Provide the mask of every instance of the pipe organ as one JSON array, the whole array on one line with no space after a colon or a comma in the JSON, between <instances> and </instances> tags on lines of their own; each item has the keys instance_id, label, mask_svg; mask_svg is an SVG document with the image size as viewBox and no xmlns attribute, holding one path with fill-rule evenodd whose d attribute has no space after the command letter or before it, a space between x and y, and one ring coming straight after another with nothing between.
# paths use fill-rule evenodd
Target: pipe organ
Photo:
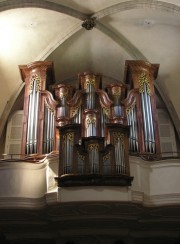
<instances>
[{"instance_id":1,"label":"pipe organ","mask_svg":"<svg viewBox=\"0 0 180 244\"><path fill-rule=\"evenodd\" d=\"M53 67L52 62L36 62L31 65L20 65L21 76L25 83L24 112L23 141L22 139L22 154L48 154L57 149L58 144L59 156L59 177L57 177L58 184L62 186L75 185L102 185L131 185L132 177L130 177L129 164L129 152L137 155L141 155L147 159L152 159L158 156L160 152L156 113L156 108L153 82L157 75L159 65L149 63L142 61L126 61L125 78L124 84L118 83L108 84L104 90L102 88L102 76L91 73L83 73L78 76L79 84L79 89L75 90L72 85L60 84L54 84Z\"/></svg>"}]
</instances>

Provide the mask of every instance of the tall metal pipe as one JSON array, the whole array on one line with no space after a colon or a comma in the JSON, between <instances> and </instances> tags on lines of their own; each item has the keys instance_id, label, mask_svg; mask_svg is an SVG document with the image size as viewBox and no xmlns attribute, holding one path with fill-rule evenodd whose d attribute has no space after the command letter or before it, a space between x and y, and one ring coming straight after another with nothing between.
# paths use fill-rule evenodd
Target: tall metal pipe
<instances>
[{"instance_id":1,"label":"tall metal pipe","mask_svg":"<svg viewBox=\"0 0 180 244\"><path fill-rule=\"evenodd\" d=\"M145 139L144 137L145 141L145 151L148 151L148 137L147 124L146 115L146 111L144 97L143 91L141 94L142 108L143 117L144 125L144 133Z\"/></svg>"},{"instance_id":2,"label":"tall metal pipe","mask_svg":"<svg viewBox=\"0 0 180 244\"><path fill-rule=\"evenodd\" d=\"M132 140L132 131L130 118L129 111L127 113L127 123L130 127L129 141L129 146L131 151L132 149L132 144L131 146Z\"/></svg>"},{"instance_id":3,"label":"tall metal pipe","mask_svg":"<svg viewBox=\"0 0 180 244\"><path fill-rule=\"evenodd\" d=\"M46 147L47 149L47 108L48 107L44 106L44 120L43 135L43 153L46 153L47 151Z\"/></svg>"},{"instance_id":4,"label":"tall metal pipe","mask_svg":"<svg viewBox=\"0 0 180 244\"><path fill-rule=\"evenodd\" d=\"M136 111L134 106L133 108L133 113L134 127L135 132L136 144L136 151L138 152L139 151L138 138L137 124Z\"/></svg>"},{"instance_id":5,"label":"tall metal pipe","mask_svg":"<svg viewBox=\"0 0 180 244\"><path fill-rule=\"evenodd\" d=\"M67 169L66 173L68 173L69 157L69 140L67 135L66 137L66 171Z\"/></svg>"},{"instance_id":6,"label":"tall metal pipe","mask_svg":"<svg viewBox=\"0 0 180 244\"><path fill-rule=\"evenodd\" d=\"M135 149L135 129L134 122L133 113L133 109L132 107L130 111L131 121L132 135L132 141L133 151L137 151Z\"/></svg>"},{"instance_id":7,"label":"tall metal pipe","mask_svg":"<svg viewBox=\"0 0 180 244\"><path fill-rule=\"evenodd\" d=\"M55 124L54 118L54 114L53 112L52 119L52 151L54 147L55 131L55 126L54 122Z\"/></svg>"},{"instance_id":8,"label":"tall metal pipe","mask_svg":"<svg viewBox=\"0 0 180 244\"><path fill-rule=\"evenodd\" d=\"M36 94L35 107L34 123L34 153L37 153L37 136L38 122L38 118L39 102L39 91L36 91Z\"/></svg>"},{"instance_id":9,"label":"tall metal pipe","mask_svg":"<svg viewBox=\"0 0 180 244\"><path fill-rule=\"evenodd\" d=\"M30 154L34 153L34 122L35 108L36 92L36 80L34 80L34 84L32 94L32 104L31 111L30 126Z\"/></svg>"},{"instance_id":10,"label":"tall metal pipe","mask_svg":"<svg viewBox=\"0 0 180 244\"><path fill-rule=\"evenodd\" d=\"M48 108L47 110L47 136L46 140L47 144L46 143L47 147L47 153L49 150L49 142L50 138L49 137L50 123L50 112Z\"/></svg>"},{"instance_id":11,"label":"tall metal pipe","mask_svg":"<svg viewBox=\"0 0 180 244\"><path fill-rule=\"evenodd\" d=\"M151 105L150 96L148 96L148 103L150 114L150 119L151 127L151 131L152 139L151 137L152 143L152 148L154 154L155 152L155 141L154 130L154 126L152 116L152 110Z\"/></svg>"},{"instance_id":12,"label":"tall metal pipe","mask_svg":"<svg viewBox=\"0 0 180 244\"><path fill-rule=\"evenodd\" d=\"M30 126L32 111L31 113L32 107L32 90L31 93L29 95L29 99L28 114L28 119L27 123L28 127L27 128L26 143L26 153L29 154L30 152Z\"/></svg>"},{"instance_id":13,"label":"tall metal pipe","mask_svg":"<svg viewBox=\"0 0 180 244\"><path fill-rule=\"evenodd\" d=\"M150 106L151 106L148 102L148 98L149 96L147 92L147 88L145 83L144 86L144 91L145 101L146 109L147 115L146 113L148 128L149 136L148 138L149 152L152 152L152 138L153 134L152 136L153 133L152 128L152 124L150 118L150 112L151 114L150 110Z\"/></svg>"},{"instance_id":14,"label":"tall metal pipe","mask_svg":"<svg viewBox=\"0 0 180 244\"><path fill-rule=\"evenodd\" d=\"M53 115L52 111L50 111L50 122L49 127L50 125L49 134L49 140L50 144L49 142L50 147L49 148L49 152L53 151L52 150L52 134L53 126L52 121L53 117L52 119Z\"/></svg>"}]
</instances>

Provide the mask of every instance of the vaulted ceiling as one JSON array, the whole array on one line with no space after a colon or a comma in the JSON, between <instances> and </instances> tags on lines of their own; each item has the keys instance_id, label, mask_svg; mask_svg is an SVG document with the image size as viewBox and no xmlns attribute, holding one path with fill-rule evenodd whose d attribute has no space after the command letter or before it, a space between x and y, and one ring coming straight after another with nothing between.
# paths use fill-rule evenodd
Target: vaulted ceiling
<instances>
[{"instance_id":1,"label":"vaulted ceiling","mask_svg":"<svg viewBox=\"0 0 180 244\"><path fill-rule=\"evenodd\" d=\"M180 130L179 120L180 116L180 51L180 0L166 0L162 1L150 0L66 0L15 0L0 0L0 82L1 86L0 93L0 135L14 103L23 87L23 83L20 76L18 65L27 64L39 60L52 60L54 63L56 79L57 82L76 76L79 72L88 71L97 72L114 79L118 81L123 81L125 60L146 60L152 63L159 63L160 67L158 77L156 81L156 87L167 105L168 109L172 116L177 130ZM82 27L82 22L89 17L95 21L95 27L91 30L87 30Z\"/></svg>"}]
</instances>

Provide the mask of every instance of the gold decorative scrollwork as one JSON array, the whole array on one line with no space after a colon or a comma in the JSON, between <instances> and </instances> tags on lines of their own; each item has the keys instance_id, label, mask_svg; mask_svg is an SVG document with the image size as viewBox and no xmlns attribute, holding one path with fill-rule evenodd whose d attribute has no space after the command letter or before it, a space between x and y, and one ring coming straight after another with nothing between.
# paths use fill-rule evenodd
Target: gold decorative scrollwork
<instances>
[{"instance_id":1,"label":"gold decorative scrollwork","mask_svg":"<svg viewBox=\"0 0 180 244\"><path fill-rule=\"evenodd\" d=\"M73 117L77 114L79 109L81 105L81 101L77 106L73 107L71 107L70 114L71 119Z\"/></svg>"},{"instance_id":2,"label":"gold decorative scrollwork","mask_svg":"<svg viewBox=\"0 0 180 244\"><path fill-rule=\"evenodd\" d=\"M79 158L84 161L85 160L85 156L81 154L78 152L77 153Z\"/></svg>"},{"instance_id":3,"label":"gold decorative scrollwork","mask_svg":"<svg viewBox=\"0 0 180 244\"><path fill-rule=\"evenodd\" d=\"M64 135L63 136L63 144L66 144L68 140L69 141L70 141L71 144L73 144L74 140L74 133L68 133Z\"/></svg>"},{"instance_id":4,"label":"gold decorative scrollwork","mask_svg":"<svg viewBox=\"0 0 180 244\"><path fill-rule=\"evenodd\" d=\"M52 108L46 103L45 102L45 107L51 112L52 112L53 115L55 115L55 110Z\"/></svg>"},{"instance_id":5,"label":"gold decorative scrollwork","mask_svg":"<svg viewBox=\"0 0 180 244\"><path fill-rule=\"evenodd\" d=\"M59 98L62 99L66 97L67 97L68 93L68 89L67 88L63 91L59 91Z\"/></svg>"},{"instance_id":6,"label":"gold decorative scrollwork","mask_svg":"<svg viewBox=\"0 0 180 244\"><path fill-rule=\"evenodd\" d=\"M95 128L96 126L96 117L93 115L88 115L85 120L85 124L86 128L88 128L90 124L94 124Z\"/></svg>"},{"instance_id":7,"label":"gold decorative scrollwork","mask_svg":"<svg viewBox=\"0 0 180 244\"><path fill-rule=\"evenodd\" d=\"M89 152L90 151L94 150L98 151L99 149L99 144L89 144L88 147Z\"/></svg>"},{"instance_id":8,"label":"gold decorative scrollwork","mask_svg":"<svg viewBox=\"0 0 180 244\"><path fill-rule=\"evenodd\" d=\"M72 141L70 142L74 142L74 133L67 133L66 136L67 136L67 140Z\"/></svg>"},{"instance_id":9,"label":"gold decorative scrollwork","mask_svg":"<svg viewBox=\"0 0 180 244\"><path fill-rule=\"evenodd\" d=\"M110 152L108 153L104 156L103 157L103 162L104 162L110 158Z\"/></svg>"},{"instance_id":10,"label":"gold decorative scrollwork","mask_svg":"<svg viewBox=\"0 0 180 244\"><path fill-rule=\"evenodd\" d=\"M120 96L121 94L121 87L115 86L117 87L112 87L112 95L115 96Z\"/></svg>"},{"instance_id":11,"label":"gold decorative scrollwork","mask_svg":"<svg viewBox=\"0 0 180 244\"><path fill-rule=\"evenodd\" d=\"M85 79L86 88L90 85L94 86L95 88L96 79L95 81L95 76L93 75L94 76L90 75L87 75Z\"/></svg>"},{"instance_id":12,"label":"gold decorative scrollwork","mask_svg":"<svg viewBox=\"0 0 180 244\"><path fill-rule=\"evenodd\" d=\"M119 141L121 141L121 143L124 143L124 134L120 132L113 132L113 136L114 144L115 144Z\"/></svg>"},{"instance_id":13,"label":"gold decorative scrollwork","mask_svg":"<svg viewBox=\"0 0 180 244\"><path fill-rule=\"evenodd\" d=\"M110 116L110 109L105 107L103 107L103 111L105 115L109 118Z\"/></svg>"},{"instance_id":14,"label":"gold decorative scrollwork","mask_svg":"<svg viewBox=\"0 0 180 244\"><path fill-rule=\"evenodd\" d=\"M36 82L36 92L39 92L41 89L41 78L36 74L32 76L30 83L29 93L31 93L33 89L34 85L34 82Z\"/></svg>"},{"instance_id":15,"label":"gold decorative scrollwork","mask_svg":"<svg viewBox=\"0 0 180 244\"><path fill-rule=\"evenodd\" d=\"M100 99L100 104L102 108L105 115L109 118L111 113L110 112L110 108L104 106L104 105Z\"/></svg>"},{"instance_id":16,"label":"gold decorative scrollwork","mask_svg":"<svg viewBox=\"0 0 180 244\"><path fill-rule=\"evenodd\" d=\"M149 80L146 74L146 73L143 72L139 77L138 81L139 83L139 92L142 93L144 92L144 83L147 87L147 93L150 97L151 93L151 92Z\"/></svg>"}]
</instances>

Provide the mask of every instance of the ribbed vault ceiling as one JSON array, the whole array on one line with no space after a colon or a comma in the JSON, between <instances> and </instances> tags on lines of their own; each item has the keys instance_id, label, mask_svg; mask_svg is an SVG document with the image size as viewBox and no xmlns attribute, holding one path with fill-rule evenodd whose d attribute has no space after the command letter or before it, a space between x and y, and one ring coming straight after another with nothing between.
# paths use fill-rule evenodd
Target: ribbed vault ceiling
<instances>
[{"instance_id":1,"label":"ribbed vault ceiling","mask_svg":"<svg viewBox=\"0 0 180 244\"><path fill-rule=\"evenodd\" d=\"M180 50L180 0L166 0L162 1L148 0L136 0L132 1L122 0L54 0L49 1L41 0L11 0L9 1L0 1L0 31L1 35L0 42L0 80L1 84L0 95L0 135L2 131L11 108L23 86L18 67L21 64L27 64L37 60L50 60L54 61L56 80L58 82L76 76L79 72L86 71L93 71L118 80L123 81L124 68L125 60L134 59L143 59L151 62L160 64L159 74L156 82L156 86L165 101L175 123L177 130L179 130L180 106L180 100L179 96L180 86L180 74L179 70L180 60L179 50ZM89 17L95 18L96 25L94 29L88 31L82 27L82 21Z\"/></svg>"}]
</instances>

